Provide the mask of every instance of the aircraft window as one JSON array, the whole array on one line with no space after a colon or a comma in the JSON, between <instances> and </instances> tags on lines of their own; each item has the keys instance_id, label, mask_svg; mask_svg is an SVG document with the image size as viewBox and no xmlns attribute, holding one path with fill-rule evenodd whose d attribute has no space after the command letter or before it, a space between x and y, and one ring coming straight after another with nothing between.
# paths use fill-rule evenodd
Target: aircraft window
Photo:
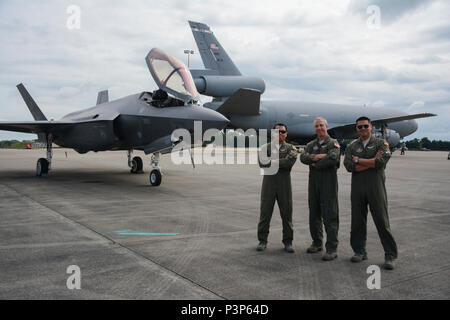
<instances>
[{"instance_id":1,"label":"aircraft window","mask_svg":"<svg viewBox=\"0 0 450 320\"><path fill-rule=\"evenodd\" d=\"M173 69L171 65L170 65L168 61L160 60L156 60L156 58L153 62L154 70L160 82L160 83L164 84L173 73Z\"/></svg>"},{"instance_id":2,"label":"aircraft window","mask_svg":"<svg viewBox=\"0 0 450 320\"><path fill-rule=\"evenodd\" d=\"M192 95L187 89L184 82L183 78L186 73L185 67L181 66L174 68L168 61L158 60L154 60L153 64L155 68L155 72L159 78L160 82L163 86L185 95Z\"/></svg>"}]
</instances>

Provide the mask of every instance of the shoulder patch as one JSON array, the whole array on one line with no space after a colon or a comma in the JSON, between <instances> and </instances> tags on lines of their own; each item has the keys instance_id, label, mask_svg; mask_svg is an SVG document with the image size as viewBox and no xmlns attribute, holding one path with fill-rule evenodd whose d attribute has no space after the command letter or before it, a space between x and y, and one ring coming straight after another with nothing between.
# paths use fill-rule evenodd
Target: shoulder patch
<instances>
[{"instance_id":1,"label":"shoulder patch","mask_svg":"<svg viewBox=\"0 0 450 320\"><path fill-rule=\"evenodd\" d=\"M341 148L341 146L337 143L336 143L333 145L337 148Z\"/></svg>"},{"instance_id":2,"label":"shoulder patch","mask_svg":"<svg viewBox=\"0 0 450 320\"><path fill-rule=\"evenodd\" d=\"M385 141L384 140L384 145L388 147L389 147L389 143Z\"/></svg>"}]
</instances>

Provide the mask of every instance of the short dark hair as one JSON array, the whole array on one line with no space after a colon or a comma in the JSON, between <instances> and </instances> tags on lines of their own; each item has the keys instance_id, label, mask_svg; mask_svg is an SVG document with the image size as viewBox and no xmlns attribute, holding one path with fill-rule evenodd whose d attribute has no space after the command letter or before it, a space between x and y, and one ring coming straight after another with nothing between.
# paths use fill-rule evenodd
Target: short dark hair
<instances>
[{"instance_id":1,"label":"short dark hair","mask_svg":"<svg viewBox=\"0 0 450 320\"><path fill-rule=\"evenodd\" d=\"M361 121L367 120L371 125L371 121L368 117L364 116L359 117L356 121L357 124L360 120Z\"/></svg>"},{"instance_id":2,"label":"short dark hair","mask_svg":"<svg viewBox=\"0 0 450 320\"><path fill-rule=\"evenodd\" d=\"M285 128L287 132L287 126L285 124L281 123L278 123L274 125L273 128L274 129L276 129L277 126L281 126L285 127Z\"/></svg>"}]
</instances>

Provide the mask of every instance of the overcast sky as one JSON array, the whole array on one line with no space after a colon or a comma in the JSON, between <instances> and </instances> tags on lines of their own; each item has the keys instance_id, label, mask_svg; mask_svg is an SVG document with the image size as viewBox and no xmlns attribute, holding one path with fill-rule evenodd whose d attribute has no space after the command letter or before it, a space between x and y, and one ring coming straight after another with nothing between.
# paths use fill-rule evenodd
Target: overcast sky
<instances>
[{"instance_id":1,"label":"overcast sky","mask_svg":"<svg viewBox=\"0 0 450 320\"><path fill-rule=\"evenodd\" d=\"M279 99L359 105L399 109L410 113L425 112L438 113L438 117L419 120L419 131L405 139L425 137L450 140L450 15L450 1L446 0L326 0L318 1L282 0L278 1L254 0L188 0L146 0L120 1L116 0L56 1L0 0L0 121L33 120L16 88L17 83L23 82L48 118L59 119L67 113L95 105L98 91L108 89L111 100L156 87L143 59L151 48L158 47L186 61L183 49L197 50L187 19L208 24L243 74L262 77L267 82L263 99ZM68 29L67 24L73 16L66 11L70 5L77 5L81 11L80 29ZM0 140L34 138L36 136L0 131ZM195 54L191 59L191 68L204 68L199 56ZM379 8L380 16L373 10L373 4Z\"/></svg>"}]
</instances>

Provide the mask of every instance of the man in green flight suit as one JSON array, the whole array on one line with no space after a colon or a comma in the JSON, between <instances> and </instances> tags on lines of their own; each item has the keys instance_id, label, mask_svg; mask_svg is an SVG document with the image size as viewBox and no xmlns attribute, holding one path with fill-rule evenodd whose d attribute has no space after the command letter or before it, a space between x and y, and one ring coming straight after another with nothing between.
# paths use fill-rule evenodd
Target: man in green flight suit
<instances>
[{"instance_id":1,"label":"man in green flight suit","mask_svg":"<svg viewBox=\"0 0 450 320\"><path fill-rule=\"evenodd\" d=\"M273 133L272 142L262 145L259 156L259 164L265 173L263 178L261 194L260 219L258 225L258 236L259 244L256 250L261 251L266 250L270 224L275 202L276 200L279 206L283 229L283 237L282 241L287 252L291 253L295 252L292 245L293 237L293 232L292 215L293 207L291 181L290 172L297 158L298 153L296 147L290 144L285 142L287 135L287 130L286 125L279 123L274 126L275 131ZM279 143L272 143L277 140ZM273 159L269 161L265 160Z\"/></svg>"},{"instance_id":2,"label":"man in green flight suit","mask_svg":"<svg viewBox=\"0 0 450 320\"><path fill-rule=\"evenodd\" d=\"M315 253L322 250L323 234L323 229L322 224L324 224L327 235L326 248L326 254L321 258L325 261L330 261L337 258L338 235L339 221L338 190L337 170L340 165L340 146L337 140L330 138L327 131L328 125L326 119L319 117L314 120L314 128L317 138L308 143L300 157L301 162L309 166L308 198L309 208L309 219L310 233L313 241L311 245L307 250L308 253Z\"/></svg>"},{"instance_id":3,"label":"man in green flight suit","mask_svg":"<svg viewBox=\"0 0 450 320\"><path fill-rule=\"evenodd\" d=\"M352 173L351 194L351 245L355 254L351 259L352 262L360 262L367 259L366 246L367 221L368 209L368 204L385 253L385 261L384 268L388 270L394 269L394 261L397 257L397 246L390 229L388 213L387 197L385 185L385 167L391 155L388 143L384 140L372 136L372 125L369 118L365 117L359 117L356 122L356 130L360 137L348 145L345 154L344 165L348 171Z\"/></svg>"}]
</instances>

